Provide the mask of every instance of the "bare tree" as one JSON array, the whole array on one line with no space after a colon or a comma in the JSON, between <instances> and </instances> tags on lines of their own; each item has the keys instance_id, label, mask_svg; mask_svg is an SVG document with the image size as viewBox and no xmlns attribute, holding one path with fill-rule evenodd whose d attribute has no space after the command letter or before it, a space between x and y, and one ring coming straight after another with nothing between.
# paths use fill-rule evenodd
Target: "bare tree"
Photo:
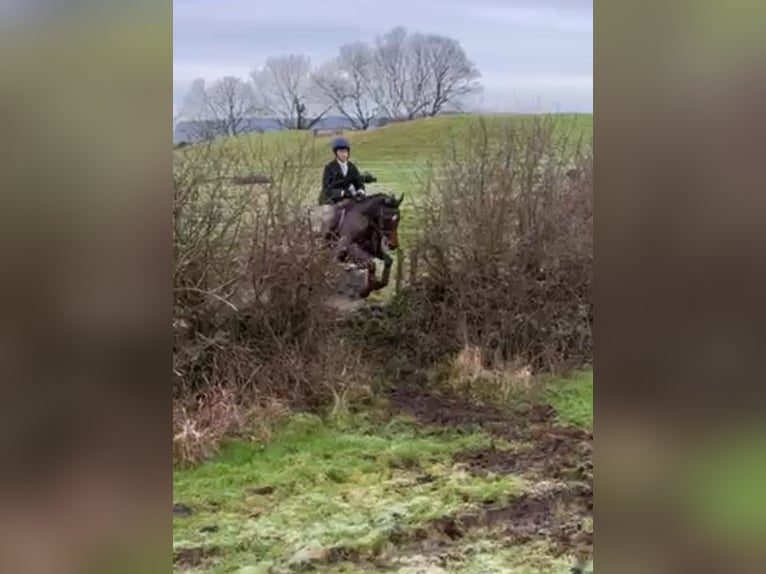
<instances>
[{"instance_id":1,"label":"bare tree","mask_svg":"<svg viewBox=\"0 0 766 574\"><path fill-rule=\"evenodd\" d=\"M429 47L426 37L421 34L416 34L406 39L403 63L404 78L402 107L408 120L423 114L424 110L429 106L428 96L432 73L429 67L430 62Z\"/></svg>"},{"instance_id":2,"label":"bare tree","mask_svg":"<svg viewBox=\"0 0 766 574\"><path fill-rule=\"evenodd\" d=\"M339 56L321 67L312 77L315 88L335 109L349 121L354 129L367 130L379 112L373 92L375 68L373 50L361 41L341 47Z\"/></svg>"},{"instance_id":3,"label":"bare tree","mask_svg":"<svg viewBox=\"0 0 766 574\"><path fill-rule=\"evenodd\" d=\"M198 78L192 84L183 103L181 115L186 121L186 130L190 129L195 132L193 136L197 139L207 140L217 136L235 136L243 132L247 120L255 114L256 108L253 90L249 83L237 77L228 76L215 81L208 86L203 78Z\"/></svg>"},{"instance_id":4,"label":"bare tree","mask_svg":"<svg viewBox=\"0 0 766 574\"><path fill-rule=\"evenodd\" d=\"M175 128L184 135L184 139L207 141L222 135L221 124L211 117L211 112L208 105L208 93L204 78L197 78L192 83L184 99L179 114L179 118Z\"/></svg>"},{"instance_id":5,"label":"bare tree","mask_svg":"<svg viewBox=\"0 0 766 574\"><path fill-rule=\"evenodd\" d=\"M381 110L389 117L405 117L409 119L420 116L435 116L451 105L459 106L461 99L481 88L477 81L480 75L478 70L457 41L449 37L432 34L419 34L409 35L405 28L397 27L376 40L374 55L375 67L373 90L374 97Z\"/></svg>"},{"instance_id":6,"label":"bare tree","mask_svg":"<svg viewBox=\"0 0 766 574\"><path fill-rule=\"evenodd\" d=\"M375 83L373 87L373 92L375 100L382 112L390 118L400 117L404 103L407 80L407 72L405 67L407 30L403 27L397 27L380 37L376 38L374 55L375 69Z\"/></svg>"},{"instance_id":7,"label":"bare tree","mask_svg":"<svg viewBox=\"0 0 766 574\"><path fill-rule=\"evenodd\" d=\"M251 78L256 89L259 102L264 111L275 117L282 127L290 129L310 129L330 110L330 106L311 117L309 106L315 104L316 96L312 89L310 59L304 55L290 54L284 56L269 58L262 69L251 72Z\"/></svg>"},{"instance_id":8,"label":"bare tree","mask_svg":"<svg viewBox=\"0 0 766 574\"><path fill-rule=\"evenodd\" d=\"M479 70L469 59L457 40L442 35L428 35L419 38L418 43L422 43L425 57L426 68L429 72L423 100L426 104L425 114L429 116L436 116L448 105L459 106L463 98L482 89L477 80L480 76Z\"/></svg>"}]
</instances>

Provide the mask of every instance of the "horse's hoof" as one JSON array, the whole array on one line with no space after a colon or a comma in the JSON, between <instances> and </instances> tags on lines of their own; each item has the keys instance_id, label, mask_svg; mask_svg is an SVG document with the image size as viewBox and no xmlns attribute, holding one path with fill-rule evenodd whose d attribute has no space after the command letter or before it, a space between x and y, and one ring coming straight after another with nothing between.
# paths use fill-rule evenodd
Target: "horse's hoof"
<instances>
[{"instance_id":1,"label":"horse's hoof","mask_svg":"<svg viewBox=\"0 0 766 574\"><path fill-rule=\"evenodd\" d=\"M362 290L360 294L359 293L360 298L366 299L370 295L376 290L374 286L370 285L369 285L363 290Z\"/></svg>"}]
</instances>

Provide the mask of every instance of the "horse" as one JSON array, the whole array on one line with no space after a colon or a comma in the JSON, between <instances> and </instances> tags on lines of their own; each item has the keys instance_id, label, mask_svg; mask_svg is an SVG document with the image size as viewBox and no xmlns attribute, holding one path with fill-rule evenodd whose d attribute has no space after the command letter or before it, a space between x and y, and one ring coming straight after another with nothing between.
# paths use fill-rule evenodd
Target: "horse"
<instances>
[{"instance_id":1,"label":"horse","mask_svg":"<svg viewBox=\"0 0 766 574\"><path fill-rule=\"evenodd\" d=\"M401 218L399 208L404 198L404 193L398 198L382 192L359 198L344 200L336 204L323 207L323 231L326 239L335 247L337 259L341 262L348 262L367 269L367 284L360 294L360 298L366 298L374 291L388 286L393 260L385 250L395 250L399 248L398 228ZM383 261L383 271L380 281L376 276L375 259Z\"/></svg>"}]
</instances>

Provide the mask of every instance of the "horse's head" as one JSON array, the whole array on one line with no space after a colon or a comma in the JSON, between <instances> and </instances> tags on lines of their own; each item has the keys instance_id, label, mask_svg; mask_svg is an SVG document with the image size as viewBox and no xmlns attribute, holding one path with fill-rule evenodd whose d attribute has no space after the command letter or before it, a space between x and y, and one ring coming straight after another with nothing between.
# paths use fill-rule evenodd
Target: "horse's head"
<instances>
[{"instance_id":1,"label":"horse's head","mask_svg":"<svg viewBox=\"0 0 766 574\"><path fill-rule=\"evenodd\" d=\"M399 244L398 235L398 228L401 217L399 207L404 197L404 193L398 198L386 195L377 196L374 207L369 214L370 218L381 233L388 248L392 250L396 250Z\"/></svg>"}]
</instances>

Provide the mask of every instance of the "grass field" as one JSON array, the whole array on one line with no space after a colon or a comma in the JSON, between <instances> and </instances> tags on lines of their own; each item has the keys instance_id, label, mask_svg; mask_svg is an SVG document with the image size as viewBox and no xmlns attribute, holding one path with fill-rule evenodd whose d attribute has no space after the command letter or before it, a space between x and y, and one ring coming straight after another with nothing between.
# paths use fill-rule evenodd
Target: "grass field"
<instances>
[{"instance_id":1,"label":"grass field","mask_svg":"<svg viewBox=\"0 0 766 574\"><path fill-rule=\"evenodd\" d=\"M567 506L568 482L548 476L551 455L539 450L545 464L533 456L515 472L504 471L501 463L523 459L538 448L522 433L527 423L515 419L509 411L507 420L477 409L476 420L493 419L497 426L434 425L423 413L407 411L405 402L392 401L399 412L394 417L374 410L342 420L324 420L315 416L296 416L284 423L268 446L239 441L228 444L216 459L197 468L174 472L174 499L188 515L174 517L174 544L176 571L215 573L278 573L299 571L393 573L568 573L578 555L576 546L556 546L554 533L574 525L587 535L592 531L592 518ZM567 396L556 401L555 419L589 423L587 413L592 411L592 376L585 373L571 380L557 382ZM437 401L431 410L450 412L453 407ZM510 520L511 531L503 530L504 522L490 518L496 514ZM497 468L483 467L481 462L497 458ZM563 457L560 468L570 468L572 461ZM527 510L516 511L520 501L536 501L522 506ZM539 508L546 500L556 508Z\"/></svg>"},{"instance_id":2,"label":"grass field","mask_svg":"<svg viewBox=\"0 0 766 574\"><path fill-rule=\"evenodd\" d=\"M413 199L417 198L422 173L428 162L437 158L450 144L451 138L459 138L482 120L487 121L490 137L499 135L505 128L528 121L535 116L483 115L453 115L392 124L379 129L367 131L351 131L343 134L352 144L351 160L363 171L370 171L379 181L368 186L368 192L389 191L399 194L405 193L409 199L403 204L402 234L402 244L406 248L416 222ZM289 150L291 146L307 145L312 148L308 178L314 185L307 195L311 202L317 197L321 186L322 167L333 158L329 145L332 139L337 136L313 136L311 132L299 131L283 131L247 135L223 140L221 144L240 154L256 155L273 150ZM557 114L555 118L561 131L570 133L572 137L582 137L587 141L592 139L593 114Z\"/></svg>"},{"instance_id":3,"label":"grass field","mask_svg":"<svg viewBox=\"0 0 766 574\"><path fill-rule=\"evenodd\" d=\"M229 443L215 459L192 469L174 471L174 566L175 572L269 574L306 571L384 574L493 574L565 574L578 562L586 566L593 525L588 500L592 500L592 476L588 468L593 420L593 376L588 370L565 380L539 381L543 388L531 410L515 412L515 403L498 412L489 407L476 407L434 396L395 395L363 412L339 420L298 414L284 421L268 445L242 440ZM467 132L479 119L467 116L450 116L391 125L378 130L345 134L352 144L352 159L362 171L371 171L379 180L368 191L387 190L417 198L419 171L449 143L451 136ZM332 136L314 137L308 133L276 132L221 141L235 151L282 149L304 142L313 146L309 178L317 185L307 196L317 197L322 166L333 157L328 145ZM563 115L561 127L589 139L592 135L592 115ZM418 223L413 201L404 206L403 248ZM495 133L525 117L501 116L489 120Z\"/></svg>"},{"instance_id":4,"label":"grass field","mask_svg":"<svg viewBox=\"0 0 766 574\"><path fill-rule=\"evenodd\" d=\"M368 193L389 192L406 197L401 209L400 243L405 258L417 228L417 215L416 204L428 163L437 160L455 138L459 141L461 136L478 126L480 121L486 122L490 138L499 136L509 127L520 125L541 116L485 115L452 115L392 124L376 130L347 132L343 134L352 144L351 160L363 171L368 171L377 177L378 182L367 186ZM281 131L247 135L221 140L218 144L244 160L242 164L247 165L249 157L256 166L263 156L290 154L292 150L302 146L310 150L306 163L308 171L305 178L312 187L306 191L307 202L314 203L319 193L323 166L333 158L329 143L335 136L315 136L309 131ZM573 139L582 138L585 142L592 141L593 129L593 114L557 114L546 118L554 119L560 132ZM386 301L393 292L393 284L386 289L372 294L371 301ZM396 277L396 265L391 276ZM233 173L229 175L246 175L243 173Z\"/></svg>"}]
</instances>

